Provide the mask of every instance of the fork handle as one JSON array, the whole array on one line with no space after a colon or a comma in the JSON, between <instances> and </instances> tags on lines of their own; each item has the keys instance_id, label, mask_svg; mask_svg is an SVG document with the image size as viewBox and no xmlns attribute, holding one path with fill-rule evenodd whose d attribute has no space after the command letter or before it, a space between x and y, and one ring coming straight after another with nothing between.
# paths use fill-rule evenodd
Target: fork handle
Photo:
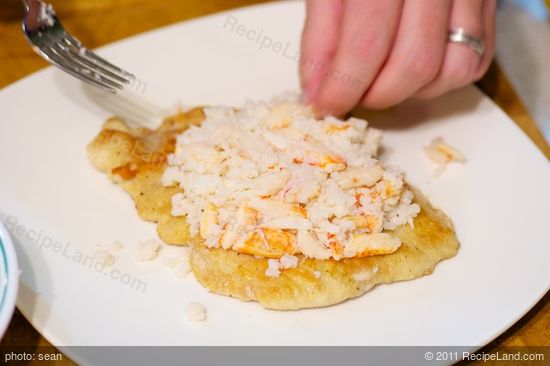
<instances>
[{"instance_id":1,"label":"fork handle","mask_svg":"<svg viewBox=\"0 0 550 366\"><path fill-rule=\"evenodd\" d=\"M31 6L35 6L39 5L40 1L41 0L22 0L23 4L27 11L29 10Z\"/></svg>"}]
</instances>

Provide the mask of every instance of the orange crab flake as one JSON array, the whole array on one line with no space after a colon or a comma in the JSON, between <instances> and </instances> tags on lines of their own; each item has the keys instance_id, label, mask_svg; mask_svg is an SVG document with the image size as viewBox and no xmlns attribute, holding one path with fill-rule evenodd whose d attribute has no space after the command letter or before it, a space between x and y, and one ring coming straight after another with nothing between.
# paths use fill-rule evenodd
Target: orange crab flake
<instances>
[{"instance_id":1,"label":"orange crab flake","mask_svg":"<svg viewBox=\"0 0 550 366\"><path fill-rule=\"evenodd\" d=\"M347 164L345 160L339 157L332 156L328 155L324 156L323 156L322 160L317 164L312 164L318 166L322 168L325 168L330 165L335 165L339 166L337 170L344 170L347 166Z\"/></svg>"},{"instance_id":2,"label":"orange crab flake","mask_svg":"<svg viewBox=\"0 0 550 366\"><path fill-rule=\"evenodd\" d=\"M370 231L368 232L373 232L376 227L378 223L378 220L376 216L370 215L366 214L368 215L355 216L351 216L347 218L349 220L353 222L357 229L358 228L367 229Z\"/></svg>"},{"instance_id":3,"label":"orange crab flake","mask_svg":"<svg viewBox=\"0 0 550 366\"><path fill-rule=\"evenodd\" d=\"M269 258L279 258L286 254L295 254L294 244L296 235L289 231L265 228L261 228L256 231L246 240L244 244L234 247L234 250L240 253L244 253Z\"/></svg>"},{"instance_id":4,"label":"orange crab flake","mask_svg":"<svg viewBox=\"0 0 550 366\"><path fill-rule=\"evenodd\" d=\"M379 195L378 194L376 191L370 191L369 193L369 197L373 203L376 199L377 199Z\"/></svg>"},{"instance_id":5,"label":"orange crab flake","mask_svg":"<svg viewBox=\"0 0 550 366\"><path fill-rule=\"evenodd\" d=\"M396 194L399 193L393 186L393 185L387 182L386 183L384 186L384 189L382 193L382 197L385 198L391 197Z\"/></svg>"},{"instance_id":6,"label":"orange crab flake","mask_svg":"<svg viewBox=\"0 0 550 366\"><path fill-rule=\"evenodd\" d=\"M327 133L331 134L344 131L348 129L349 129L350 125L348 124L342 124L338 125L332 124L326 127L325 130Z\"/></svg>"},{"instance_id":7,"label":"orange crab flake","mask_svg":"<svg viewBox=\"0 0 550 366\"><path fill-rule=\"evenodd\" d=\"M343 247L339 242L335 241L331 241L329 244L330 251L331 250L334 254L335 256L339 256L343 255Z\"/></svg>"},{"instance_id":8,"label":"orange crab flake","mask_svg":"<svg viewBox=\"0 0 550 366\"><path fill-rule=\"evenodd\" d=\"M128 180L134 178L137 174L139 170L139 167L137 163L132 162L125 165L117 167L112 169L112 174L115 175L119 176L122 180Z\"/></svg>"},{"instance_id":9,"label":"orange crab flake","mask_svg":"<svg viewBox=\"0 0 550 366\"><path fill-rule=\"evenodd\" d=\"M361 199L364 195L361 193L357 193L356 195L355 193L356 204L355 202L356 207L362 207L362 205L360 201L361 201Z\"/></svg>"},{"instance_id":10,"label":"orange crab flake","mask_svg":"<svg viewBox=\"0 0 550 366\"><path fill-rule=\"evenodd\" d=\"M375 216L371 215L366 215L364 216L366 219L366 227L370 230L368 231L373 232L375 228L378 223L378 219Z\"/></svg>"}]
</instances>

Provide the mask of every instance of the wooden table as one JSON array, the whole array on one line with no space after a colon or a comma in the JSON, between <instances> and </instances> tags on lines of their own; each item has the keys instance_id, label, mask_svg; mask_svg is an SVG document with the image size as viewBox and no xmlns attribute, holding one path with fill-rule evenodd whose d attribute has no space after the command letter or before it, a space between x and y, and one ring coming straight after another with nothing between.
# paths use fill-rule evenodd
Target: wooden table
<instances>
[{"instance_id":1,"label":"wooden table","mask_svg":"<svg viewBox=\"0 0 550 366\"><path fill-rule=\"evenodd\" d=\"M180 0L170 1L148 0L49 0L55 7L66 28L80 38L83 43L92 48L139 33L172 23L227 9L263 2L266 0ZM48 65L33 53L25 41L20 30L22 11L20 0L4 0L0 10L0 88ZM550 159L550 147L498 67L494 64L489 72L479 85L521 128L546 155ZM543 300L512 328L487 347L487 350L494 350L502 346L550 345L550 295L547 294ZM50 345L24 318L20 313L16 312L12 322L0 346L20 346L37 347ZM72 365L66 357L64 361L49 363L53 365Z\"/></svg>"}]
</instances>

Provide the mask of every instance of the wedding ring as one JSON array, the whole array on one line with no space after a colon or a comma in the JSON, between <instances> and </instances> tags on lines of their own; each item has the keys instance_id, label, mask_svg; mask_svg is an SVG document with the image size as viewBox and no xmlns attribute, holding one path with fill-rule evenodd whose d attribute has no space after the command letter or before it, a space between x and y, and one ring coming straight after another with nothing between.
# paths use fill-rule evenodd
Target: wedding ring
<instances>
[{"instance_id":1,"label":"wedding ring","mask_svg":"<svg viewBox=\"0 0 550 366\"><path fill-rule=\"evenodd\" d=\"M477 53L481 57L483 56L485 49L485 44L483 40L468 34L463 28L458 28L453 30L449 31L448 37L448 41L454 43L463 44L467 46Z\"/></svg>"}]
</instances>

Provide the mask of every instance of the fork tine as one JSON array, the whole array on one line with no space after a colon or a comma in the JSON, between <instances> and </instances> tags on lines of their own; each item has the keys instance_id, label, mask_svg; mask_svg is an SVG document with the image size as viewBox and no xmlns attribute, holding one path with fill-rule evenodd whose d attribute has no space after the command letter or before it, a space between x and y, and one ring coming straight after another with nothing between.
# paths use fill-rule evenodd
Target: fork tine
<instances>
[{"instance_id":1,"label":"fork tine","mask_svg":"<svg viewBox=\"0 0 550 366\"><path fill-rule=\"evenodd\" d=\"M80 41L72 36L66 32L64 32L63 37L64 41L68 44L78 49L79 55L88 57L91 61L102 67L111 69L111 71L118 73L126 77L131 79L135 79L135 75L120 68L116 66L84 47Z\"/></svg>"},{"instance_id":2,"label":"fork tine","mask_svg":"<svg viewBox=\"0 0 550 366\"><path fill-rule=\"evenodd\" d=\"M133 74L126 71L112 64L106 60L102 58L95 53L86 49L84 53L85 55L89 57L95 61L99 64L106 66L126 76L132 80L136 78Z\"/></svg>"},{"instance_id":3,"label":"fork tine","mask_svg":"<svg viewBox=\"0 0 550 366\"><path fill-rule=\"evenodd\" d=\"M124 85L136 80L134 75L112 64L83 47L79 40L68 34L57 17L52 6L37 0L28 3L24 0L26 7L25 16L23 20L23 31L28 41L36 52L51 63L69 74L97 87L115 94L124 89ZM29 24L34 25L29 28Z\"/></svg>"},{"instance_id":4,"label":"fork tine","mask_svg":"<svg viewBox=\"0 0 550 366\"><path fill-rule=\"evenodd\" d=\"M123 89L123 85L120 84L106 77L99 73L95 70L84 65L79 63L71 57L59 52L54 46L48 48L62 60L66 63L70 64L76 70L82 74L98 81L111 87L119 90Z\"/></svg>"},{"instance_id":5,"label":"fork tine","mask_svg":"<svg viewBox=\"0 0 550 366\"><path fill-rule=\"evenodd\" d=\"M55 65L64 71L80 79L85 82L92 84L102 89L111 93L116 94L118 88L104 82L100 78L99 80L92 76L94 74L90 72L90 75L83 74L80 67L74 65L58 54L52 49L47 50L43 50L43 54Z\"/></svg>"},{"instance_id":6,"label":"fork tine","mask_svg":"<svg viewBox=\"0 0 550 366\"><path fill-rule=\"evenodd\" d=\"M63 56L70 59L81 66L89 68L96 71L98 73L100 73L109 78L114 80L125 84L128 84L133 80L126 78L114 73L107 69L90 61L86 58L81 56L75 49L69 46L66 47L60 44L57 44L53 46L58 53Z\"/></svg>"}]
</instances>

